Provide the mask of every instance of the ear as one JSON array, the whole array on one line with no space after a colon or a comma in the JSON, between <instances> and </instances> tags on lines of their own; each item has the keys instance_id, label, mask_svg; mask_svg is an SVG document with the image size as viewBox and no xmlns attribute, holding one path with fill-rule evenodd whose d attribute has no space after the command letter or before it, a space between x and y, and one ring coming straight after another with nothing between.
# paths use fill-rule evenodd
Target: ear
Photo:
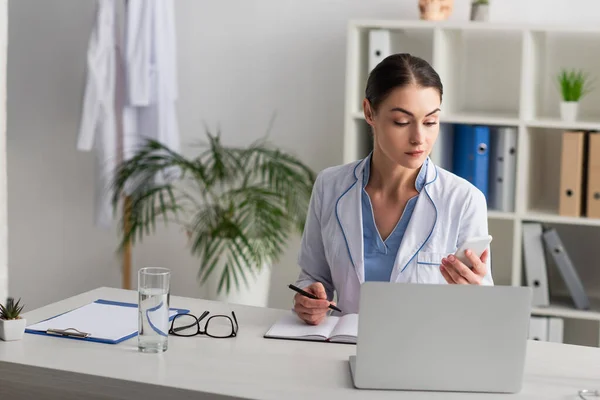
<instances>
[{"instance_id":1,"label":"ear","mask_svg":"<svg viewBox=\"0 0 600 400\"><path fill-rule=\"evenodd\" d=\"M373 125L373 119L374 113L369 101L365 98L363 101L363 111L366 121L369 125Z\"/></svg>"}]
</instances>

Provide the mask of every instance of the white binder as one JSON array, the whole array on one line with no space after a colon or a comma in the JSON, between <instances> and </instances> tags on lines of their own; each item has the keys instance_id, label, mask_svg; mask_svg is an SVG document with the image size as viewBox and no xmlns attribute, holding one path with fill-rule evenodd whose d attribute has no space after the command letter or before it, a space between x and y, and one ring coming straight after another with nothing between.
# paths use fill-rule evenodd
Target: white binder
<instances>
[{"instance_id":1,"label":"white binder","mask_svg":"<svg viewBox=\"0 0 600 400\"><path fill-rule=\"evenodd\" d=\"M533 316L530 318L529 333L528 338L531 340L546 341L550 342L563 343L563 330L564 324L562 318L552 317Z\"/></svg>"},{"instance_id":2,"label":"white binder","mask_svg":"<svg viewBox=\"0 0 600 400\"><path fill-rule=\"evenodd\" d=\"M368 62L369 72L378 64L385 58L391 54L391 39L389 30L379 29L369 30L369 53Z\"/></svg>"},{"instance_id":3,"label":"white binder","mask_svg":"<svg viewBox=\"0 0 600 400\"><path fill-rule=\"evenodd\" d=\"M586 293L580 278L558 235L557 231L553 228L545 231L542 235L546 244L547 249L553 258L560 273L567 287L577 309L590 309L590 304L589 299Z\"/></svg>"},{"instance_id":4,"label":"white binder","mask_svg":"<svg viewBox=\"0 0 600 400\"><path fill-rule=\"evenodd\" d=\"M515 194L516 166L517 127L495 127L491 135L489 189L488 204L490 209L508 212L514 212Z\"/></svg>"},{"instance_id":5,"label":"white binder","mask_svg":"<svg viewBox=\"0 0 600 400\"><path fill-rule=\"evenodd\" d=\"M532 306L549 306L549 290L547 268L543 238L542 239L543 228L541 223L529 222L524 222L522 227L523 235L523 261L527 286L532 287L533 294L532 297Z\"/></svg>"},{"instance_id":6,"label":"white binder","mask_svg":"<svg viewBox=\"0 0 600 400\"><path fill-rule=\"evenodd\" d=\"M531 340L544 341L548 341L548 322L546 317L531 316L530 319L529 330L529 334L528 338Z\"/></svg>"},{"instance_id":7,"label":"white binder","mask_svg":"<svg viewBox=\"0 0 600 400\"><path fill-rule=\"evenodd\" d=\"M563 343L564 322L562 318L554 317L548 317L548 341L553 342L559 343Z\"/></svg>"}]
</instances>

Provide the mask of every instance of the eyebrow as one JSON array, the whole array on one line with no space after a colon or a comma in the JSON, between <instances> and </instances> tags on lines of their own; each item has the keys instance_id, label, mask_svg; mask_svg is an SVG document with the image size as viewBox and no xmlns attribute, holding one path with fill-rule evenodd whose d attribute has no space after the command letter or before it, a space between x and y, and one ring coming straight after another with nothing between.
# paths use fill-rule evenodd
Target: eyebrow
<instances>
[{"instance_id":1,"label":"eyebrow","mask_svg":"<svg viewBox=\"0 0 600 400\"><path fill-rule=\"evenodd\" d=\"M395 107L390 110L392 112L401 112L414 117L414 114L412 113L411 112L399 107ZM435 109L427 114L426 113L426 117L431 115L435 113L435 112L442 111L438 108Z\"/></svg>"}]
</instances>

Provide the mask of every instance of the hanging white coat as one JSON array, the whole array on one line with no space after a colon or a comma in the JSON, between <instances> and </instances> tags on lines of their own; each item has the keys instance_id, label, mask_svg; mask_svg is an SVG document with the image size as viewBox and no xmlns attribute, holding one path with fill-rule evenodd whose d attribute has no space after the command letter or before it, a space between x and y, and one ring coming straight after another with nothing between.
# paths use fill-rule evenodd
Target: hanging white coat
<instances>
[{"instance_id":1,"label":"hanging white coat","mask_svg":"<svg viewBox=\"0 0 600 400\"><path fill-rule=\"evenodd\" d=\"M298 260L301 271L296 285L302 288L318 281L323 284L330 301L336 294L338 307L345 313L358 313L360 286L365 280L364 267L361 195L361 185L366 159L356 162L328 168L318 174L313 189ZM435 165L430 159L423 191L419 193L415 208L397 255L390 282L442 284L446 282L439 269L442 258L454 253L468 238L487 235L488 231L486 200L482 192L465 180ZM487 262L488 272L481 284L493 285L490 256Z\"/></svg>"},{"instance_id":2,"label":"hanging white coat","mask_svg":"<svg viewBox=\"0 0 600 400\"><path fill-rule=\"evenodd\" d=\"M99 0L97 4L96 21L89 41L87 55L87 75L80 126L77 144L77 149L81 151L88 151L95 150L96 167L97 173L95 179L95 220L98 225L104 227L109 227L112 220L111 192L110 187L118 161L117 147L118 139L115 104L116 65L117 60L116 7L115 0Z\"/></svg>"},{"instance_id":3,"label":"hanging white coat","mask_svg":"<svg viewBox=\"0 0 600 400\"><path fill-rule=\"evenodd\" d=\"M77 145L78 150L87 151L95 149L97 162L96 193L96 223L104 228L110 226L112 219L112 195L111 186L118 161L132 157L146 137L155 139L176 151L180 151L180 145L176 114L176 101L178 96L177 79L175 19L173 0L127 0L125 10L124 45L120 41L120 31L117 24L118 8L115 0L97 0L96 24L89 41L87 57L87 78L81 122Z\"/></svg>"}]
</instances>

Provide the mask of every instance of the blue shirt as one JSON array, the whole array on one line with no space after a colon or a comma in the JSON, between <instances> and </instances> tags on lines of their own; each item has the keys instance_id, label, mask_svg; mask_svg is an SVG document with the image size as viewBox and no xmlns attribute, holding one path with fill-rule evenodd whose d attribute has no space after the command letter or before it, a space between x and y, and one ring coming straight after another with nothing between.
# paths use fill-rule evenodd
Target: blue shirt
<instances>
[{"instance_id":1,"label":"blue shirt","mask_svg":"<svg viewBox=\"0 0 600 400\"><path fill-rule=\"evenodd\" d=\"M369 155L365 166L362 191L362 210L363 232L364 261L365 277L365 281L390 281L391 275L398 251L418 198L418 194L408 200L403 213L392 232L383 242L375 223L372 206L369 196L365 189L369 179L370 173L371 155ZM419 193L424 186L426 178L427 164L427 160L421 168L415 182L415 188Z\"/></svg>"}]
</instances>

